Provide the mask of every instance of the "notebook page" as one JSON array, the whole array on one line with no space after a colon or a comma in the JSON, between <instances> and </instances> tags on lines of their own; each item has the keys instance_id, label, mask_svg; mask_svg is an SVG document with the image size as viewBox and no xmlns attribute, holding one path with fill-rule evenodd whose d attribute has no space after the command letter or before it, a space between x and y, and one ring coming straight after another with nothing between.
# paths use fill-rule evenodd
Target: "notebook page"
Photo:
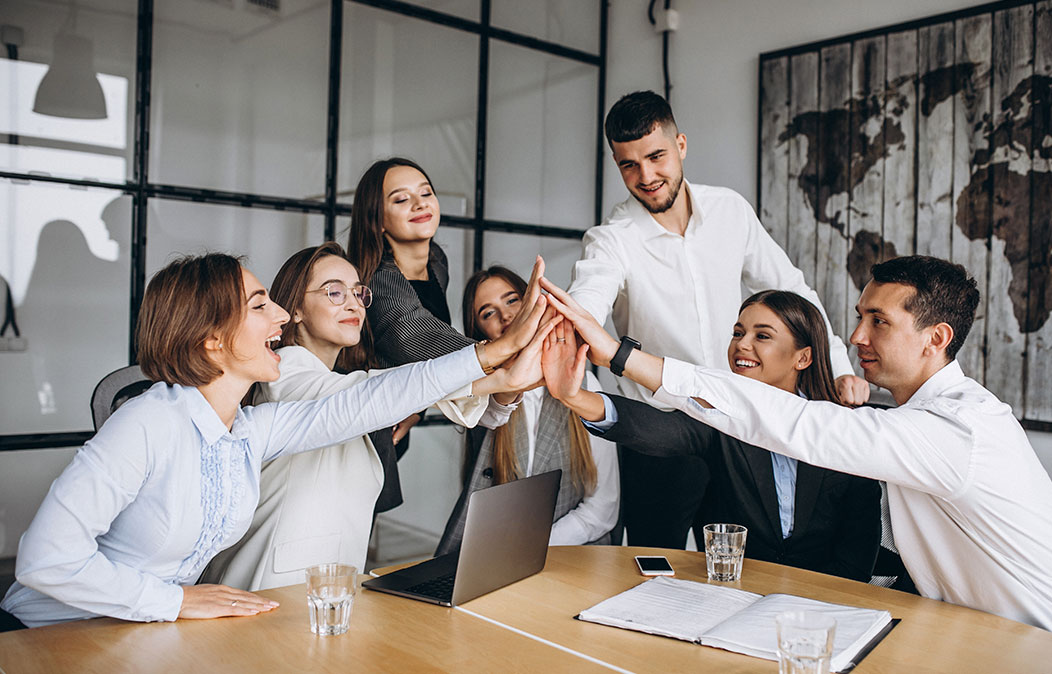
<instances>
[{"instance_id":1,"label":"notebook page","mask_svg":"<svg viewBox=\"0 0 1052 674\"><path fill-rule=\"evenodd\" d=\"M712 627L760 599L760 595L732 588L690 581L674 579L662 576L651 579L581 612L579 617L583 620L695 642Z\"/></svg>"},{"instance_id":2,"label":"notebook page","mask_svg":"<svg viewBox=\"0 0 1052 674\"><path fill-rule=\"evenodd\" d=\"M831 671L838 672L850 663L854 655L891 621L891 615L886 611L859 608L823 602L807 598L782 594L772 594L764 597L749 607L715 627L702 636L701 643L711 646L772 660L778 660L775 618L778 614L788 611L812 611L830 615L837 623L834 641Z\"/></svg>"}]
</instances>

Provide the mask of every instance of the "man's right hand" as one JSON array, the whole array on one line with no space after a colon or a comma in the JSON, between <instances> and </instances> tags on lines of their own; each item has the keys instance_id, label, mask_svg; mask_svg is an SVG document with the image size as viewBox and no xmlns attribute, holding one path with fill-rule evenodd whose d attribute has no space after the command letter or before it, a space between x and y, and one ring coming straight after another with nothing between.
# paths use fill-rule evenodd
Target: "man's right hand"
<instances>
[{"instance_id":1,"label":"man's right hand","mask_svg":"<svg viewBox=\"0 0 1052 674\"><path fill-rule=\"evenodd\" d=\"M279 603L249 592L223 585L203 584L204 585L183 586L183 598L182 605L178 618L183 619L206 619L231 616L248 616L272 610L278 607Z\"/></svg>"}]
</instances>

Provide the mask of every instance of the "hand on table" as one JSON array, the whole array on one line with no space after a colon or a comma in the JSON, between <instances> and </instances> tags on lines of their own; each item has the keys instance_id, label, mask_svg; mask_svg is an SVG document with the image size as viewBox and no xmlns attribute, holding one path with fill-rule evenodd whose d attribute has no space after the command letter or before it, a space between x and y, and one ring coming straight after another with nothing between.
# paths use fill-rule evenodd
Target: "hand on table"
<instances>
[{"instance_id":1,"label":"hand on table","mask_svg":"<svg viewBox=\"0 0 1052 674\"><path fill-rule=\"evenodd\" d=\"M183 619L205 619L232 616L248 616L271 610L279 606L278 602L270 600L249 592L223 585L204 584L183 587L183 600L178 618Z\"/></svg>"}]
</instances>

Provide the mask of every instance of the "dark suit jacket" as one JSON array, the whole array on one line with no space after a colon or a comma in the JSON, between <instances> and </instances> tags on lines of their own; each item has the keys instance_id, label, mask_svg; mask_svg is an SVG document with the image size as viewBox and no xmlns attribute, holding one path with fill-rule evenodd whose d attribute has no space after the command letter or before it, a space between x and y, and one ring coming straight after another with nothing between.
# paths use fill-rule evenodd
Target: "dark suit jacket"
<instances>
[{"instance_id":1,"label":"dark suit jacket","mask_svg":"<svg viewBox=\"0 0 1052 674\"><path fill-rule=\"evenodd\" d=\"M642 453L656 456L697 455L709 462L711 476L703 507L709 522L728 522L745 525L748 529L745 556L864 581L870 580L881 537L880 488L876 481L833 471L798 462L793 531L789 539L782 538L771 453L728 436L679 411L663 412L643 403L610 394L619 418L609 431L597 434Z\"/></svg>"},{"instance_id":2,"label":"dark suit jacket","mask_svg":"<svg viewBox=\"0 0 1052 674\"><path fill-rule=\"evenodd\" d=\"M379 265L368 284L373 292L373 302L366 312L374 339L375 352L382 367L392 367L434 358L456 351L475 343L426 309L410 283L398 268L391 253L387 252L383 256ZM448 285L448 261L442 249L432 240L428 267L429 275L436 280L444 293Z\"/></svg>"}]
</instances>

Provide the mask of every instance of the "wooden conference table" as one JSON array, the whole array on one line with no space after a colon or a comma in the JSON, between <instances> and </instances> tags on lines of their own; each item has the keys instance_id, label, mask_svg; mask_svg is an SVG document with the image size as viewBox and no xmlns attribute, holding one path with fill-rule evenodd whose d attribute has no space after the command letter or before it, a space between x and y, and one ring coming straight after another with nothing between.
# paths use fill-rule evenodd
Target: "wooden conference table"
<instances>
[{"instance_id":1,"label":"wooden conference table","mask_svg":"<svg viewBox=\"0 0 1052 674\"><path fill-rule=\"evenodd\" d=\"M496 671L551 672L667 671L777 672L777 663L664 638L573 620L579 611L641 582L632 558L636 554L666 554L680 578L705 581L705 556L693 552L616 547L551 547L544 572L453 609L368 591L358 594L348 634L337 637L315 637L308 628L303 584L261 592L283 603L277 610L256 617L143 624L101 619L0 634L0 671L9 674L40 672L271 672L294 671L329 672L492 672ZM783 566L746 559L740 588L758 593L785 592L833 602L888 610L903 622L854 670L858 672L1028 672L1047 668L1052 661L1052 633L992 615L865 584Z\"/></svg>"}]
</instances>

